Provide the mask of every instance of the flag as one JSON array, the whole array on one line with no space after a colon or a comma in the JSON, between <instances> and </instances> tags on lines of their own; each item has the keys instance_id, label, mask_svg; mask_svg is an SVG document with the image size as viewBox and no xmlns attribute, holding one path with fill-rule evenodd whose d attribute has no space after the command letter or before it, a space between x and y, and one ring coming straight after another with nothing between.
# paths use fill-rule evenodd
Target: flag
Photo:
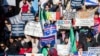
<instances>
[{"instance_id":1,"label":"flag","mask_svg":"<svg viewBox=\"0 0 100 56\"><path fill-rule=\"evenodd\" d=\"M61 16L60 12L46 12L47 18L49 20L59 20Z\"/></svg>"},{"instance_id":2,"label":"flag","mask_svg":"<svg viewBox=\"0 0 100 56\"><path fill-rule=\"evenodd\" d=\"M73 29L71 26L70 31L70 37L71 49L71 53L75 53L77 50L76 46L76 42Z\"/></svg>"},{"instance_id":3,"label":"flag","mask_svg":"<svg viewBox=\"0 0 100 56\"><path fill-rule=\"evenodd\" d=\"M79 34L80 33L76 32L76 45L78 48L79 40Z\"/></svg>"},{"instance_id":4,"label":"flag","mask_svg":"<svg viewBox=\"0 0 100 56\"><path fill-rule=\"evenodd\" d=\"M45 24L47 19L46 12L46 11L40 8L39 11L39 17L42 27L43 28L44 28L44 24Z\"/></svg>"}]
</instances>

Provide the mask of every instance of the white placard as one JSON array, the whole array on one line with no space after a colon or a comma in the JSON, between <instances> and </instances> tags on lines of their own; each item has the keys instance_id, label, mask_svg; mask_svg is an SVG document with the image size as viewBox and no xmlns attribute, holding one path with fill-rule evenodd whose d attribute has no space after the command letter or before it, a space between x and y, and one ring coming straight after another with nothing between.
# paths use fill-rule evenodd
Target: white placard
<instances>
[{"instance_id":1,"label":"white placard","mask_svg":"<svg viewBox=\"0 0 100 56\"><path fill-rule=\"evenodd\" d=\"M38 54L30 53L26 53L26 56L43 56L43 54Z\"/></svg>"},{"instance_id":2,"label":"white placard","mask_svg":"<svg viewBox=\"0 0 100 56\"><path fill-rule=\"evenodd\" d=\"M58 20L57 23L57 29L70 29L72 22L71 24L71 20Z\"/></svg>"},{"instance_id":3,"label":"white placard","mask_svg":"<svg viewBox=\"0 0 100 56\"><path fill-rule=\"evenodd\" d=\"M27 23L25 27L24 34L34 36L39 37L43 37L42 26L41 28L40 22L37 22L31 21Z\"/></svg>"},{"instance_id":4,"label":"white placard","mask_svg":"<svg viewBox=\"0 0 100 56\"><path fill-rule=\"evenodd\" d=\"M75 26L93 26L94 24L94 14L87 12L83 11L85 12L80 12L76 14L75 19ZM83 13L83 14L82 15L82 13Z\"/></svg>"},{"instance_id":5,"label":"white placard","mask_svg":"<svg viewBox=\"0 0 100 56\"><path fill-rule=\"evenodd\" d=\"M7 5L16 6L16 0L3 0L3 5Z\"/></svg>"},{"instance_id":6,"label":"white placard","mask_svg":"<svg viewBox=\"0 0 100 56\"><path fill-rule=\"evenodd\" d=\"M58 56L59 55L68 55L70 51L70 45L62 45L61 44L57 45Z\"/></svg>"}]
</instances>

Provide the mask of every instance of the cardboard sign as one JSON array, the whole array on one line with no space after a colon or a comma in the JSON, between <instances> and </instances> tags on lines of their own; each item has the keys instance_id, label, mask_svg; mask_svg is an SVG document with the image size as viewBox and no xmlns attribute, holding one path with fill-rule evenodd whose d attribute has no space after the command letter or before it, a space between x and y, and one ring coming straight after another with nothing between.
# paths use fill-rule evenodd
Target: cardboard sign
<instances>
[{"instance_id":1,"label":"cardboard sign","mask_svg":"<svg viewBox=\"0 0 100 56\"><path fill-rule=\"evenodd\" d=\"M57 23L57 29L70 29L72 22L71 24L71 20L58 20Z\"/></svg>"},{"instance_id":2,"label":"cardboard sign","mask_svg":"<svg viewBox=\"0 0 100 56\"><path fill-rule=\"evenodd\" d=\"M85 0L85 5L98 5L98 0Z\"/></svg>"},{"instance_id":3,"label":"cardboard sign","mask_svg":"<svg viewBox=\"0 0 100 56\"><path fill-rule=\"evenodd\" d=\"M43 54L38 54L30 53L26 53L26 56L43 56Z\"/></svg>"},{"instance_id":4,"label":"cardboard sign","mask_svg":"<svg viewBox=\"0 0 100 56\"><path fill-rule=\"evenodd\" d=\"M25 21L33 21L34 19L34 17L32 13L22 13L22 20Z\"/></svg>"},{"instance_id":5,"label":"cardboard sign","mask_svg":"<svg viewBox=\"0 0 100 56\"><path fill-rule=\"evenodd\" d=\"M78 12L75 17L75 26L93 26L94 24L94 14L91 13L91 14L87 12L83 11L85 12L83 12L85 15L82 14L82 12ZM87 16L87 14L88 14L88 15Z\"/></svg>"},{"instance_id":6,"label":"cardboard sign","mask_svg":"<svg viewBox=\"0 0 100 56\"><path fill-rule=\"evenodd\" d=\"M41 37L40 41L42 46L46 46L47 44L51 44L53 47L55 43L55 35L53 35L51 36L45 37Z\"/></svg>"},{"instance_id":7,"label":"cardboard sign","mask_svg":"<svg viewBox=\"0 0 100 56\"><path fill-rule=\"evenodd\" d=\"M27 23L25 27L24 34L34 36L38 37L42 37L43 35L42 29L40 23L40 22L31 21Z\"/></svg>"},{"instance_id":8,"label":"cardboard sign","mask_svg":"<svg viewBox=\"0 0 100 56\"><path fill-rule=\"evenodd\" d=\"M18 24L12 24L11 26L12 28L11 27L12 36L24 36L24 30L25 24L20 23Z\"/></svg>"},{"instance_id":9,"label":"cardboard sign","mask_svg":"<svg viewBox=\"0 0 100 56\"><path fill-rule=\"evenodd\" d=\"M59 55L63 55L64 56L69 54L70 52L70 45L59 45L61 44L57 45L58 56Z\"/></svg>"},{"instance_id":10,"label":"cardboard sign","mask_svg":"<svg viewBox=\"0 0 100 56\"><path fill-rule=\"evenodd\" d=\"M5 5L16 6L16 0L3 0L3 5Z\"/></svg>"}]
</instances>

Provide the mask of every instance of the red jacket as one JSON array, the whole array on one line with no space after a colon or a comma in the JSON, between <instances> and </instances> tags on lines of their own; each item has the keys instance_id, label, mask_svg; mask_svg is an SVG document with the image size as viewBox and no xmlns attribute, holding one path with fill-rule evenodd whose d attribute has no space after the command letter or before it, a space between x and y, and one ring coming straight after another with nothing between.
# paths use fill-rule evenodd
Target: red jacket
<instances>
[{"instance_id":1,"label":"red jacket","mask_svg":"<svg viewBox=\"0 0 100 56\"><path fill-rule=\"evenodd\" d=\"M25 48L20 48L20 50L19 54L31 53L32 52L32 48L27 48L25 51Z\"/></svg>"},{"instance_id":2,"label":"red jacket","mask_svg":"<svg viewBox=\"0 0 100 56\"><path fill-rule=\"evenodd\" d=\"M22 13L27 13L29 10L29 5L28 4L24 4L22 7Z\"/></svg>"}]
</instances>

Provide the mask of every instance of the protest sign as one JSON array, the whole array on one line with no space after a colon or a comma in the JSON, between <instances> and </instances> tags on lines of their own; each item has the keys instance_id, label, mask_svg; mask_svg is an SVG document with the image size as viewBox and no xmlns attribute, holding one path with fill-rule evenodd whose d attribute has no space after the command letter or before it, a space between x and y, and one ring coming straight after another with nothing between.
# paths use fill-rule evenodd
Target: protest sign
<instances>
[{"instance_id":1,"label":"protest sign","mask_svg":"<svg viewBox=\"0 0 100 56\"><path fill-rule=\"evenodd\" d=\"M94 24L94 14L91 13L90 15L89 12L83 12L84 14L83 16L82 12L78 12L77 14L76 12L75 21L75 26L93 26Z\"/></svg>"},{"instance_id":2,"label":"protest sign","mask_svg":"<svg viewBox=\"0 0 100 56\"><path fill-rule=\"evenodd\" d=\"M96 54L100 53L100 47L88 47L88 53L91 54Z\"/></svg>"},{"instance_id":3,"label":"protest sign","mask_svg":"<svg viewBox=\"0 0 100 56\"><path fill-rule=\"evenodd\" d=\"M84 2L84 0L71 0L71 4L72 8L74 8L81 7Z\"/></svg>"},{"instance_id":4,"label":"protest sign","mask_svg":"<svg viewBox=\"0 0 100 56\"><path fill-rule=\"evenodd\" d=\"M16 6L16 0L3 0L3 5L5 5Z\"/></svg>"},{"instance_id":5,"label":"protest sign","mask_svg":"<svg viewBox=\"0 0 100 56\"><path fill-rule=\"evenodd\" d=\"M70 45L62 45L61 44L57 45L58 56L59 55L63 55L64 56L70 54Z\"/></svg>"},{"instance_id":6,"label":"protest sign","mask_svg":"<svg viewBox=\"0 0 100 56\"><path fill-rule=\"evenodd\" d=\"M10 54L5 55L8 56L25 56L25 54L16 54L14 55Z\"/></svg>"},{"instance_id":7,"label":"protest sign","mask_svg":"<svg viewBox=\"0 0 100 56\"><path fill-rule=\"evenodd\" d=\"M53 47L55 43L55 35L53 35L51 36L45 37L41 37L40 41L42 46L46 46L47 44L51 44Z\"/></svg>"},{"instance_id":8,"label":"protest sign","mask_svg":"<svg viewBox=\"0 0 100 56\"><path fill-rule=\"evenodd\" d=\"M34 19L34 17L32 13L22 13L22 20L25 21L33 21Z\"/></svg>"},{"instance_id":9,"label":"protest sign","mask_svg":"<svg viewBox=\"0 0 100 56\"><path fill-rule=\"evenodd\" d=\"M13 24L24 23L25 23L25 22L21 20L21 16L20 15L16 15L14 16L9 18L9 19L12 25Z\"/></svg>"},{"instance_id":10,"label":"protest sign","mask_svg":"<svg viewBox=\"0 0 100 56\"><path fill-rule=\"evenodd\" d=\"M55 24L48 24L44 26L44 36L48 36L55 35L57 33L56 26Z\"/></svg>"},{"instance_id":11,"label":"protest sign","mask_svg":"<svg viewBox=\"0 0 100 56\"><path fill-rule=\"evenodd\" d=\"M24 30L25 24L21 23L17 24L12 24L11 26L12 28L11 27L12 36L24 36Z\"/></svg>"},{"instance_id":12,"label":"protest sign","mask_svg":"<svg viewBox=\"0 0 100 56\"><path fill-rule=\"evenodd\" d=\"M43 56L43 54L39 54L31 53L26 53L25 52L26 56Z\"/></svg>"},{"instance_id":13,"label":"protest sign","mask_svg":"<svg viewBox=\"0 0 100 56\"><path fill-rule=\"evenodd\" d=\"M64 15L64 19L66 19L70 20L75 18L75 13L77 12L70 11L72 12L68 11L65 11L63 15Z\"/></svg>"},{"instance_id":14,"label":"protest sign","mask_svg":"<svg viewBox=\"0 0 100 56\"><path fill-rule=\"evenodd\" d=\"M71 20L57 20L57 29L70 29L72 22L71 24Z\"/></svg>"},{"instance_id":15,"label":"protest sign","mask_svg":"<svg viewBox=\"0 0 100 56\"><path fill-rule=\"evenodd\" d=\"M24 34L34 36L38 37L42 37L43 35L42 29L40 23L40 22L31 21L27 23L25 27Z\"/></svg>"},{"instance_id":16,"label":"protest sign","mask_svg":"<svg viewBox=\"0 0 100 56\"><path fill-rule=\"evenodd\" d=\"M98 5L98 0L85 0L85 5Z\"/></svg>"}]
</instances>

